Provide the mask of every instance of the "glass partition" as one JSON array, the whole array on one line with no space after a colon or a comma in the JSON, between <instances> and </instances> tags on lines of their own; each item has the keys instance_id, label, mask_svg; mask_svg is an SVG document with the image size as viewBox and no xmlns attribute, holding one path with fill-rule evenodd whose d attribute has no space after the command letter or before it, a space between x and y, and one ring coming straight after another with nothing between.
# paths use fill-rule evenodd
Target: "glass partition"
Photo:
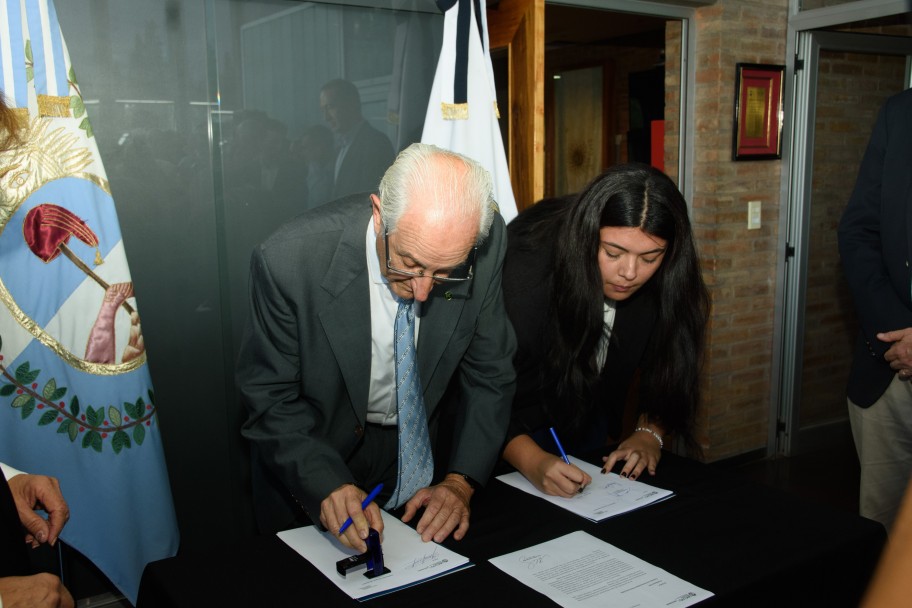
<instances>
[{"instance_id":1,"label":"glass partition","mask_svg":"<svg viewBox=\"0 0 912 608\"><path fill-rule=\"evenodd\" d=\"M378 173L336 166L336 148L358 129L375 129L383 138L375 156L388 166L394 153L420 137L443 32L443 17L431 0L353 4L224 0L119 2L112 0L59 0L55 6L111 185L138 299L184 547L211 546L253 529L246 479L247 454L238 432L243 415L235 394L233 371L240 333L246 315L248 263L252 248L286 219L331 199L334 192L375 189ZM330 92L320 90L329 82L340 80ZM336 172L346 176L335 184Z\"/></svg>"}]
</instances>

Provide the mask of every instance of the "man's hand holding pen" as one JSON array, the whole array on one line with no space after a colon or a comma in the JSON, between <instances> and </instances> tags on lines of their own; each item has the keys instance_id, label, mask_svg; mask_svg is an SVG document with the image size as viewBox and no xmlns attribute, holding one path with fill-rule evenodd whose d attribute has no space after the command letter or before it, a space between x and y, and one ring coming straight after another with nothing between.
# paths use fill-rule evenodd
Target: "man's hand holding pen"
<instances>
[{"instance_id":1,"label":"man's hand holding pen","mask_svg":"<svg viewBox=\"0 0 912 608\"><path fill-rule=\"evenodd\" d=\"M362 506L369 494L352 484L345 484L332 492L321 504L320 522L325 528L337 534L339 540L342 544L361 552L367 551L366 541L371 527L382 535L384 527L380 507L371 499L367 505ZM350 517L352 524L342 527Z\"/></svg>"}]
</instances>

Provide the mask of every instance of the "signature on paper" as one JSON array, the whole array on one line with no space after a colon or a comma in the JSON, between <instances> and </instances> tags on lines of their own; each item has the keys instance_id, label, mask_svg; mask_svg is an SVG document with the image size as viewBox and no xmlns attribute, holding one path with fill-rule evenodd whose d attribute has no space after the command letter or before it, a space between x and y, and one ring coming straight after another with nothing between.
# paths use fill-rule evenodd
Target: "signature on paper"
<instances>
[{"instance_id":1,"label":"signature on paper","mask_svg":"<svg viewBox=\"0 0 912 608\"><path fill-rule=\"evenodd\" d=\"M520 557L520 563L526 566L530 570L535 569L542 564L547 556L546 554L537 554L533 555L524 555Z\"/></svg>"},{"instance_id":2,"label":"signature on paper","mask_svg":"<svg viewBox=\"0 0 912 608\"><path fill-rule=\"evenodd\" d=\"M603 488L607 494L612 495L616 497L620 497L625 495L631 492L630 488L619 482L609 481Z\"/></svg>"},{"instance_id":3,"label":"signature on paper","mask_svg":"<svg viewBox=\"0 0 912 608\"><path fill-rule=\"evenodd\" d=\"M445 563L449 560L445 559L440 559L438 553L437 547L436 545L433 551L420 557L413 559L411 564L406 566L407 569L412 569L419 568L422 566L433 568Z\"/></svg>"}]
</instances>

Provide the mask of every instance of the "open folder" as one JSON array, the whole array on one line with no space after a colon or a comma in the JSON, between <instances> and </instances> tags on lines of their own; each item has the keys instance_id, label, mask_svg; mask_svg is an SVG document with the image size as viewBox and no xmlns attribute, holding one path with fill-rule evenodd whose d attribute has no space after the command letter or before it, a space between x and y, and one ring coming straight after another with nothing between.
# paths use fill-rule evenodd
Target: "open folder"
<instances>
[{"instance_id":1,"label":"open folder","mask_svg":"<svg viewBox=\"0 0 912 608\"><path fill-rule=\"evenodd\" d=\"M434 542L424 542L415 530L394 517L384 512L384 527L382 545L384 564L391 572L371 579L363 575L365 570L353 570L343 576L337 572L336 562L357 554L356 550L343 546L331 532L322 532L314 525L279 532L277 536L306 559L350 597L362 601L421 583L474 565L466 558Z\"/></svg>"},{"instance_id":2,"label":"open folder","mask_svg":"<svg viewBox=\"0 0 912 608\"><path fill-rule=\"evenodd\" d=\"M570 462L591 476L592 482L583 492L569 498L548 495L538 490L519 471L496 477L501 481L535 496L537 496L574 513L596 522L664 500L674 495L672 491L662 489L612 473L602 474L600 467L570 456Z\"/></svg>"}]
</instances>

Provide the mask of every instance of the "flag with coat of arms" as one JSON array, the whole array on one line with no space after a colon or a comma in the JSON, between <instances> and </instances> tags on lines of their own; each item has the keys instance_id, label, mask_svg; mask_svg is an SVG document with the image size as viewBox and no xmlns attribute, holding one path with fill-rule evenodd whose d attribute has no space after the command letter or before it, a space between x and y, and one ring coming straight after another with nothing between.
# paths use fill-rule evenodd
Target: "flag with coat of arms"
<instances>
[{"instance_id":1,"label":"flag with coat of arms","mask_svg":"<svg viewBox=\"0 0 912 608\"><path fill-rule=\"evenodd\" d=\"M131 602L135 603L143 567L149 562L176 554L179 537L136 300L110 188L52 0L0 0L0 91L20 126L18 140L0 152L0 437L0 461L28 473L56 476L71 512L60 538L92 561Z\"/></svg>"}]
</instances>

